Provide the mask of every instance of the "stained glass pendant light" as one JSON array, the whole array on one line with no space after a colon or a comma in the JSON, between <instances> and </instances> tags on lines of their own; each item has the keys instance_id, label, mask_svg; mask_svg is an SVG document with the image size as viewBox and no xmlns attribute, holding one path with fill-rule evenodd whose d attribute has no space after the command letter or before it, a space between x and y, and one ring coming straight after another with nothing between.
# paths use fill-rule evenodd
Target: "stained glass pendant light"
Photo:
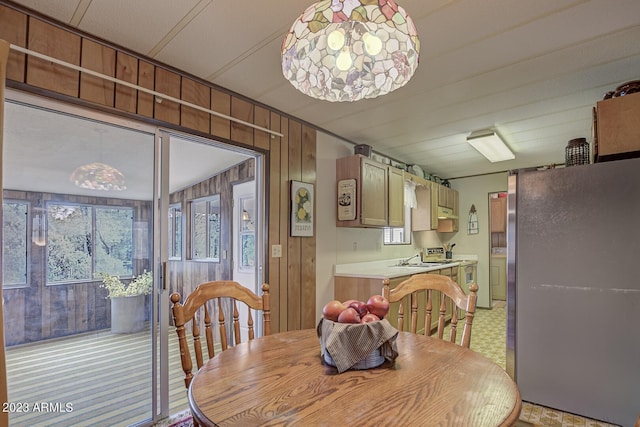
<instances>
[{"instance_id":1,"label":"stained glass pendant light","mask_svg":"<svg viewBox=\"0 0 640 427\"><path fill-rule=\"evenodd\" d=\"M81 166L75 169L69 179L77 186L83 188L92 190L113 191L119 191L126 190L125 179L124 175L117 169L112 166L102 163L97 162Z\"/></svg>"},{"instance_id":2,"label":"stained glass pendant light","mask_svg":"<svg viewBox=\"0 0 640 427\"><path fill-rule=\"evenodd\" d=\"M284 75L296 89L314 98L335 102L352 101L384 95L405 85L412 77L418 65L420 43L414 23L404 10L392 0L323 0L309 6L293 24L282 44L282 67Z\"/></svg>"}]
</instances>

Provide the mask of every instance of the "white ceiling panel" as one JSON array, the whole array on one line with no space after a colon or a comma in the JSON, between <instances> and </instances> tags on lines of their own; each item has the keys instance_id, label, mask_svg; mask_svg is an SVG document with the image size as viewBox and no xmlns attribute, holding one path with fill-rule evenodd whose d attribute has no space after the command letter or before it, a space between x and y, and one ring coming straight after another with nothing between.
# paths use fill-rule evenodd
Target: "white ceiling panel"
<instances>
[{"instance_id":1,"label":"white ceiling panel","mask_svg":"<svg viewBox=\"0 0 640 427\"><path fill-rule=\"evenodd\" d=\"M77 8L83 2L80 0L49 0L45 1L41 0L22 0L24 1L17 2L27 7L64 23L69 24Z\"/></svg>"},{"instance_id":2,"label":"white ceiling panel","mask_svg":"<svg viewBox=\"0 0 640 427\"><path fill-rule=\"evenodd\" d=\"M563 162L566 143L577 136L591 140L592 109L605 93L628 81L640 79L640 1L636 0L397 0L414 19L421 41L420 65L409 84L383 97L351 103L331 103L310 98L296 91L281 75L280 44L291 23L313 1L283 0L213 0L61 1L20 0L16 1L83 30L170 65L299 118L355 144L370 144L376 152L402 162L415 163L446 178ZM466 135L476 129L496 127L515 151L516 160L491 164L466 143Z\"/></svg>"},{"instance_id":3,"label":"white ceiling panel","mask_svg":"<svg viewBox=\"0 0 640 427\"><path fill-rule=\"evenodd\" d=\"M92 0L78 27L83 30L142 54L149 55L154 47L182 21L200 2L196 0L164 1L150 0L112 0L106 1ZM211 0L203 0L206 5ZM184 23L188 27L189 22Z\"/></svg>"}]
</instances>

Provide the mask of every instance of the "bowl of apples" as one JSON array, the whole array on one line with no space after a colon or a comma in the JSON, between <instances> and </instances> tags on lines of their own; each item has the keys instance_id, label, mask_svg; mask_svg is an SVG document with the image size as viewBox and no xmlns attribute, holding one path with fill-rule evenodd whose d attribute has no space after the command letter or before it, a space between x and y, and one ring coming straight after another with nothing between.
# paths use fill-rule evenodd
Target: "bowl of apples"
<instances>
[{"instance_id":1,"label":"bowl of apples","mask_svg":"<svg viewBox=\"0 0 640 427\"><path fill-rule=\"evenodd\" d=\"M320 339L322 360L327 364L336 367L340 373L350 369L368 369L378 367L386 361L394 361L398 354L395 343L398 331L391 325L385 317L389 309L389 301L381 295L373 295L365 302L358 300L339 301L335 300L328 302L323 308L323 317L318 324L317 331Z\"/></svg>"}]
</instances>

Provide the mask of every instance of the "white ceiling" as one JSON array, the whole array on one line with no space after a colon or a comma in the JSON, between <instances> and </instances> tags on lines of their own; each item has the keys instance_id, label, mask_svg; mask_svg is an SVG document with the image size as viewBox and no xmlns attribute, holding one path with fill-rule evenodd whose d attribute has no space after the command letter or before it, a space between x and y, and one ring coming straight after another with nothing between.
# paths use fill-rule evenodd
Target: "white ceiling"
<instances>
[{"instance_id":1,"label":"white ceiling","mask_svg":"<svg viewBox=\"0 0 640 427\"><path fill-rule=\"evenodd\" d=\"M64 113L52 112L53 104L46 105L47 109L34 108L21 103L29 99L21 98L6 102L3 148L3 189L18 190L140 200L151 200L153 196L154 145L155 135L147 131L126 128L121 124L109 124L77 116L68 111ZM169 134L170 165L169 172L169 192L174 192L204 180L250 158L246 151L212 148L209 142L179 134ZM99 191L77 187L70 177L76 168L96 162L107 164L119 170L124 176L125 189L121 191ZM7 99L13 98L11 90Z\"/></svg>"},{"instance_id":2,"label":"white ceiling","mask_svg":"<svg viewBox=\"0 0 640 427\"><path fill-rule=\"evenodd\" d=\"M421 42L420 64L412 80L403 88L380 98L352 103L332 103L312 99L296 91L282 76L280 64L280 44L293 21L312 1L289 0L135 0L18 0L17 2L70 25L187 72L306 121L357 144L370 144L376 152L404 162L420 165L426 171L449 178L564 162L564 148L570 139L584 137L591 141L592 109L605 93L628 81L640 79L640 0L398 0L415 22ZM466 143L466 136L474 130L495 127L515 153L517 159L491 164Z\"/></svg>"}]
</instances>

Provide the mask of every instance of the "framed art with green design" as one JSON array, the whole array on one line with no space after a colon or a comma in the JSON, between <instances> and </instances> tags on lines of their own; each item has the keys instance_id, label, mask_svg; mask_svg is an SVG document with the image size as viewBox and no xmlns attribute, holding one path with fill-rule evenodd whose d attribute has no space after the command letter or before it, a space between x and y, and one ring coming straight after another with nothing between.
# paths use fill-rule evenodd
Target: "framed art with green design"
<instances>
[{"instance_id":1,"label":"framed art with green design","mask_svg":"<svg viewBox=\"0 0 640 427\"><path fill-rule=\"evenodd\" d=\"M314 184L291 180L291 237L312 237L314 234Z\"/></svg>"}]
</instances>

